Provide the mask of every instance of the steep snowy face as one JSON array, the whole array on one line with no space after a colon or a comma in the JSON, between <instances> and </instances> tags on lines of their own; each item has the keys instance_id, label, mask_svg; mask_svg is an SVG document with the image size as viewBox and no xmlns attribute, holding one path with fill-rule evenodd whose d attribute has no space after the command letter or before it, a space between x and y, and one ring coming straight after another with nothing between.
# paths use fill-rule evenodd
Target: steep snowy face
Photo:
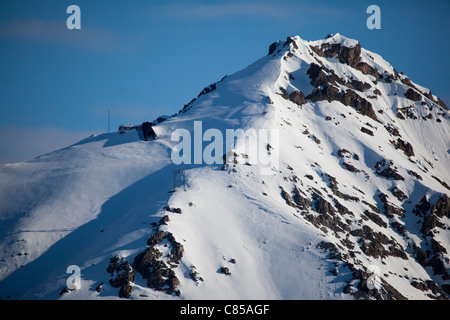
<instances>
[{"instance_id":1,"label":"steep snowy face","mask_svg":"<svg viewBox=\"0 0 450 320\"><path fill-rule=\"evenodd\" d=\"M205 88L176 114L159 118L153 125L157 140L141 141L134 130L88 138L80 143L29 162L0 167L0 216L2 220L0 297L67 299L87 298L174 299L442 299L449 297L450 203L450 121L447 106L429 90L413 82L378 55L362 48L358 41L336 34L323 40L306 41L297 36L270 44L267 55L247 67ZM81 288L66 289L66 268L71 265L80 266Z\"/></svg>"}]
</instances>

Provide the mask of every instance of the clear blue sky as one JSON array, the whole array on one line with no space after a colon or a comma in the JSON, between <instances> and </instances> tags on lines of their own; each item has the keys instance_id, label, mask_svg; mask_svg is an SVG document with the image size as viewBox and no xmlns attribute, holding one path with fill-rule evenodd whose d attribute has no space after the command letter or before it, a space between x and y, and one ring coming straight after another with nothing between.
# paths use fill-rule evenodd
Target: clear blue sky
<instances>
[{"instance_id":1,"label":"clear blue sky","mask_svg":"<svg viewBox=\"0 0 450 320\"><path fill-rule=\"evenodd\" d=\"M0 163L26 160L72 143L93 133L108 132L107 113L111 109L111 129L116 130L119 124L154 120L159 115L176 113L206 86L245 67L267 53L268 47L273 41L282 40L291 35L297 35L306 40L322 39L328 33L339 33L358 40L364 48L380 54L398 70L403 72L415 82L429 88L450 106L449 74L450 0L408 1L215 1L203 1L47 0L43 1L0 0ZM366 28L367 6L377 4L381 10L381 30L370 30ZM67 6L75 4L81 8L81 30L67 30Z\"/></svg>"}]
</instances>

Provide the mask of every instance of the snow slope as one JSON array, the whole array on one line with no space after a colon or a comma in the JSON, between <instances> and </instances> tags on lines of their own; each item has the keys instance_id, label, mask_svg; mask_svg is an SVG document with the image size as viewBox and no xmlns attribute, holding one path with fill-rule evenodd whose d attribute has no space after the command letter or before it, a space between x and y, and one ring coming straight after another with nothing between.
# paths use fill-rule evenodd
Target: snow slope
<instances>
[{"instance_id":1,"label":"snow slope","mask_svg":"<svg viewBox=\"0 0 450 320\"><path fill-rule=\"evenodd\" d=\"M27 162L0 166L0 297L14 299L117 299L124 296L133 299L402 299L448 298L450 233L448 198L450 175L450 122L447 108L430 92L399 73L380 56L362 48L357 41L338 34L325 40L306 41L297 36L271 44L269 54L247 67L208 87L176 114L153 126L158 139L144 142L136 130L92 136L74 145ZM172 149L178 142L170 138L175 129L187 129L195 141L194 121L201 121L202 130L216 129L225 136L226 129L267 130L277 133L263 152L273 161L268 175L260 163L249 163L247 155L239 149L228 164L174 164L171 160ZM81 268L81 287L64 293L70 264ZM185 169L186 189L179 185L174 192L174 169ZM380 290L368 290L367 281L374 278L367 270L379 269ZM112 260L115 256L122 260L114 268ZM139 257L146 257L148 264L138 264ZM408 95L408 89L414 89L419 97ZM294 98L299 91L307 98ZM425 195L427 205L419 206ZM202 151L210 144L204 140Z\"/></svg>"}]
</instances>

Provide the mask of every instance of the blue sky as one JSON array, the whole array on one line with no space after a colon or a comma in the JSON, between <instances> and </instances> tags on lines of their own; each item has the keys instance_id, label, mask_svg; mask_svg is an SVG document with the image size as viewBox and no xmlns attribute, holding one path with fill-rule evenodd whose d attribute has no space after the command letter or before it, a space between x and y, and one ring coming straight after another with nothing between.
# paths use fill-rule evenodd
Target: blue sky
<instances>
[{"instance_id":1,"label":"blue sky","mask_svg":"<svg viewBox=\"0 0 450 320\"><path fill-rule=\"evenodd\" d=\"M364 48L378 53L415 82L429 88L450 106L450 88L447 76L450 72L448 59L450 32L450 0L412 1L292 1L201 1L47 0L43 1L0 0L0 163L27 160L39 155L71 144L93 133L108 132L107 113L111 110L111 130L116 130L119 124L150 121L163 114L174 114L193 98L206 86L245 67L266 54L271 43L295 34L306 40L322 39L329 33L339 33L358 40ZM369 30L366 26L367 6L377 4L381 10L381 30ZM81 30L67 30L67 6L77 4L81 10Z\"/></svg>"}]
</instances>

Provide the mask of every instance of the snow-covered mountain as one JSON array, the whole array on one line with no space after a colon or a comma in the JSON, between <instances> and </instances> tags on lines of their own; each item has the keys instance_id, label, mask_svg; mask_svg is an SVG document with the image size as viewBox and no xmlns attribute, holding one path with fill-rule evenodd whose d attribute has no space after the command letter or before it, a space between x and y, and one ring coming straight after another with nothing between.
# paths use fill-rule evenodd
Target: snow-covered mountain
<instances>
[{"instance_id":1,"label":"snow-covered mountain","mask_svg":"<svg viewBox=\"0 0 450 320\"><path fill-rule=\"evenodd\" d=\"M358 41L337 34L318 41L306 41L297 36L270 45L268 54L246 68L209 86L176 114L159 118L152 126L157 138L146 142L139 127L90 137L76 144L30 161L0 166L0 298L5 299L290 299L444 299L450 297L450 117L446 105L429 90L415 83L377 54L363 49ZM227 129L274 133L265 145L264 156L271 160L269 167L250 161L243 148L224 149L224 163L195 162L197 146L183 153L192 163L177 164L173 162L173 148L181 142L171 136L178 129L185 129L200 149L206 151L213 139L201 135L206 132L226 134ZM67 279L72 275L70 266L79 266L81 281L75 290L67 290ZM226 141L218 141L216 146L225 146Z\"/></svg>"}]
</instances>

